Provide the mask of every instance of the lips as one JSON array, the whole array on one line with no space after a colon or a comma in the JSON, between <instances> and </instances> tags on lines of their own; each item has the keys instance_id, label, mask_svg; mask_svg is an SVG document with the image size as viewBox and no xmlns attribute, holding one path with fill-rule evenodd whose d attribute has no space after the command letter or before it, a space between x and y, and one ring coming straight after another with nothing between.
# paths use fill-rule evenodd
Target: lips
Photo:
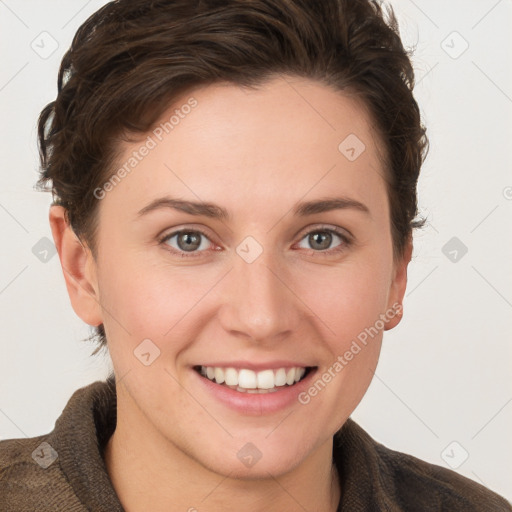
<instances>
[{"instance_id":1,"label":"lips","mask_svg":"<svg viewBox=\"0 0 512 512\"><path fill-rule=\"evenodd\" d=\"M214 362L215 366L210 366L213 370L213 378L211 379L201 373L201 365L189 367L193 378L190 384L194 394L200 403L209 404L210 400L239 414L246 416L262 417L262 415L271 415L285 410L291 407L303 406L297 398L310 387L318 372L318 366L303 366L294 361L290 367L290 361L273 362L266 369L263 364L256 366L247 362L224 362ZM236 369L238 377L244 379L244 370L249 370L255 373L264 372L262 384L265 385L265 379L270 378L267 372L272 371L274 378L274 387L266 389L257 387L247 388L226 384L226 373L229 381L230 377L229 372L224 371L230 368ZM293 384L279 386L275 384L282 382L282 369L290 370L294 369ZM223 369L224 376L224 382L218 384L215 378L215 368ZM295 381L296 374L299 367L299 380ZM204 365L203 373L208 371L208 366ZM304 373L300 378L301 370L304 369ZM259 379L256 375L256 385ZM254 380L249 384L254 386ZM218 372L221 381L222 375Z\"/></svg>"}]
</instances>

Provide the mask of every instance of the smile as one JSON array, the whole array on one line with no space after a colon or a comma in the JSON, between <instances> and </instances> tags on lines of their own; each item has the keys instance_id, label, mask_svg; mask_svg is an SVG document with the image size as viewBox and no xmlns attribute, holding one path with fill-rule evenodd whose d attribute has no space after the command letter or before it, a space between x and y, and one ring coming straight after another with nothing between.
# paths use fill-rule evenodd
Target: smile
<instances>
[{"instance_id":1,"label":"smile","mask_svg":"<svg viewBox=\"0 0 512 512\"><path fill-rule=\"evenodd\" d=\"M250 369L236 369L232 367L227 367L195 366L194 370L207 379L215 383L242 393L253 393L262 394L275 392L284 387L291 387L306 377L313 367L299 367L267 369L260 371L254 371Z\"/></svg>"}]
</instances>

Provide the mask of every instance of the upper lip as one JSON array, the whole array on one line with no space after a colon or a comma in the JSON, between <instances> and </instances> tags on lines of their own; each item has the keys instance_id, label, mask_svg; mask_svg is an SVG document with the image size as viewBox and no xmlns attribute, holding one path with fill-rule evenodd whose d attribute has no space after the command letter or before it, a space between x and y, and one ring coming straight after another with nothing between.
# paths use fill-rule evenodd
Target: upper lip
<instances>
[{"instance_id":1,"label":"upper lip","mask_svg":"<svg viewBox=\"0 0 512 512\"><path fill-rule=\"evenodd\" d=\"M301 363L300 362L285 360L272 361L259 363L238 360L240 361L218 361L210 363L205 363L195 366L214 367L224 368L247 369L252 370L257 372L268 369L273 369L297 367L302 367L304 368L313 367L313 365Z\"/></svg>"}]
</instances>

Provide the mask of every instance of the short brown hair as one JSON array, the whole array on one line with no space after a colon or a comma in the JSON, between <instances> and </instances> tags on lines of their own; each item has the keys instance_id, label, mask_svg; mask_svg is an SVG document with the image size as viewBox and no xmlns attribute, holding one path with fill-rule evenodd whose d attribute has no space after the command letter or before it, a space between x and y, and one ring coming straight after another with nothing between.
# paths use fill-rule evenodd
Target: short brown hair
<instances>
[{"instance_id":1,"label":"short brown hair","mask_svg":"<svg viewBox=\"0 0 512 512\"><path fill-rule=\"evenodd\" d=\"M146 133L177 95L193 87L223 81L254 88L274 75L290 75L317 80L340 91L349 91L362 99L374 121L386 148L387 187L391 213L391 226L395 256L401 256L414 228L425 222L417 219L417 179L428 148L428 141L413 94L414 74L408 53L402 45L394 12L390 6L385 14L378 0L152 0L116 0L107 4L95 13L80 27L62 61L58 77L58 96L41 111L38 127L41 169L38 187L46 191L50 181L54 203L64 206L71 226L79 238L87 242L95 256L98 198L92 193L111 175L116 156L116 142L126 133ZM107 345L102 324L94 330L101 347Z\"/></svg>"}]
</instances>

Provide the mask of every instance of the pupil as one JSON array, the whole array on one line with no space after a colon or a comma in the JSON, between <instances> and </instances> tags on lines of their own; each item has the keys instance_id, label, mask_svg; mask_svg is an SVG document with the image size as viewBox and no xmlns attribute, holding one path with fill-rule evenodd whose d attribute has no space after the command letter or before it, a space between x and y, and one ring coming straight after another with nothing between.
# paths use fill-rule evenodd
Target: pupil
<instances>
[{"instance_id":1,"label":"pupil","mask_svg":"<svg viewBox=\"0 0 512 512\"><path fill-rule=\"evenodd\" d=\"M315 244L316 243L318 242L318 238L320 238L320 245L322 245L322 241L323 243L324 241L323 246L319 247L321 249L325 249L329 248L330 244L330 240L331 234L325 232L321 233L317 233L311 236L311 238ZM327 239L328 243L326 245L325 242Z\"/></svg>"},{"instance_id":2,"label":"pupil","mask_svg":"<svg viewBox=\"0 0 512 512\"><path fill-rule=\"evenodd\" d=\"M198 248L200 244L200 241L198 236L194 234L188 233L184 233L179 239L180 249L187 251L191 251Z\"/></svg>"}]
</instances>

